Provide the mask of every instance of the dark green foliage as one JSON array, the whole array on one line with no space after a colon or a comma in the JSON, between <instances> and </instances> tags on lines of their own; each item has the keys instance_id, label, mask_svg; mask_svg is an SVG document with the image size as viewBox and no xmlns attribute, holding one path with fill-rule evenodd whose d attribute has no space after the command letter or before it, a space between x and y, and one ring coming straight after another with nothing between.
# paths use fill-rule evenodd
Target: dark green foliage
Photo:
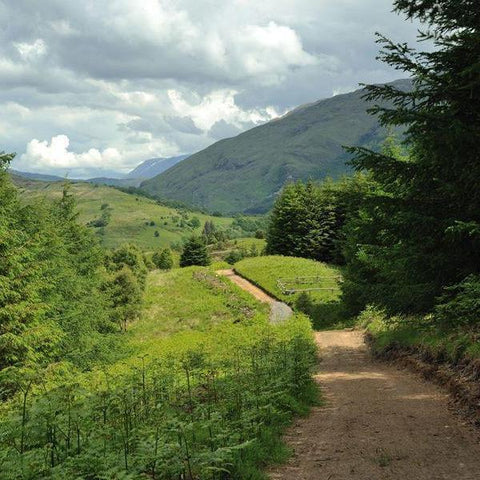
<instances>
[{"instance_id":1,"label":"dark green foliage","mask_svg":"<svg viewBox=\"0 0 480 480\"><path fill-rule=\"evenodd\" d=\"M141 309L142 296L145 286L146 278L148 271L148 262L141 250L134 245L127 244L113 251L109 252L105 255L105 264L108 274L109 274L103 285L103 289L109 300L109 314L111 321L118 325L122 331L126 330L129 323L137 318Z\"/></svg>"},{"instance_id":2,"label":"dark green foliage","mask_svg":"<svg viewBox=\"0 0 480 480\"><path fill-rule=\"evenodd\" d=\"M209 265L211 261L204 239L196 236L192 236L185 244L182 251L180 259L180 267L195 266L193 265L201 266L205 266Z\"/></svg>"},{"instance_id":3,"label":"dark green foliage","mask_svg":"<svg viewBox=\"0 0 480 480\"><path fill-rule=\"evenodd\" d=\"M233 250L229 252L225 258L225 261L231 265L232 265L246 257L245 252L244 252L240 250Z\"/></svg>"},{"instance_id":4,"label":"dark green foliage","mask_svg":"<svg viewBox=\"0 0 480 480\"><path fill-rule=\"evenodd\" d=\"M201 223L200 219L198 217L194 216L189 222L190 227L195 229L200 227Z\"/></svg>"},{"instance_id":5,"label":"dark green foliage","mask_svg":"<svg viewBox=\"0 0 480 480\"><path fill-rule=\"evenodd\" d=\"M397 45L382 36L378 41L384 46L380 58L396 68L407 72L415 78L413 91L407 93L392 86L367 86L367 100L393 103L392 108L376 107L371 111L378 114L383 125L406 126L405 143L409 150L408 158L388 148L379 154L363 148L352 149L355 169L368 171L377 187L366 200L357 219L351 223L348 232L351 238L347 254L349 261L345 283L347 298L353 309L359 310L369 303L376 303L385 307L391 312L429 312L445 286L457 284L470 275L480 273L480 191L477 184L480 173L479 151L480 147L480 10L477 3L470 0L411 1L397 0L395 4L396 11L428 21L431 30L420 37L434 41L436 49L431 52L418 52L403 44Z\"/></svg>"},{"instance_id":6,"label":"dark green foliage","mask_svg":"<svg viewBox=\"0 0 480 480\"><path fill-rule=\"evenodd\" d=\"M252 236L257 234L261 234L265 226L265 217L246 217L242 215L237 215L234 219L232 223L232 228L238 228L246 234ZM255 237L258 238L265 238L263 237Z\"/></svg>"},{"instance_id":7,"label":"dark green foliage","mask_svg":"<svg viewBox=\"0 0 480 480\"><path fill-rule=\"evenodd\" d=\"M164 270L170 270L173 266L173 259L171 250L167 248L162 250L161 252L155 252L152 257L152 261L157 268Z\"/></svg>"},{"instance_id":8,"label":"dark green foliage","mask_svg":"<svg viewBox=\"0 0 480 480\"><path fill-rule=\"evenodd\" d=\"M105 259L105 265L110 272L116 272L122 270L124 267L128 267L133 273L140 284L145 285L146 278L148 271L145 256L141 250L136 246L132 244L126 244L106 254Z\"/></svg>"},{"instance_id":9,"label":"dark green foliage","mask_svg":"<svg viewBox=\"0 0 480 480\"><path fill-rule=\"evenodd\" d=\"M157 239L160 235L159 231L157 230L155 230L154 235Z\"/></svg>"},{"instance_id":10,"label":"dark green foliage","mask_svg":"<svg viewBox=\"0 0 480 480\"><path fill-rule=\"evenodd\" d=\"M202 232L202 235L207 243L213 243L216 239L215 235L217 231L217 230L213 221L209 221L207 220L204 225Z\"/></svg>"},{"instance_id":11,"label":"dark green foliage","mask_svg":"<svg viewBox=\"0 0 480 480\"><path fill-rule=\"evenodd\" d=\"M0 162L0 367L1 372L0 387L2 395L9 395L21 384L21 380L32 367L38 368L60 360L68 360L81 367L100 360L107 352L102 352L104 340L102 334L112 328L108 307L109 298L103 291L105 276L103 265L103 253L95 239L86 227L79 225L76 220L75 201L65 185L62 198L52 205L38 205L34 208L20 204L5 169L12 156L1 155Z\"/></svg>"},{"instance_id":12,"label":"dark green foliage","mask_svg":"<svg viewBox=\"0 0 480 480\"><path fill-rule=\"evenodd\" d=\"M434 312L434 318L440 326L444 328L459 327L476 327L477 329L480 324L480 276L476 275L470 275L457 285L447 288L445 293L440 298Z\"/></svg>"},{"instance_id":13,"label":"dark green foliage","mask_svg":"<svg viewBox=\"0 0 480 480\"><path fill-rule=\"evenodd\" d=\"M140 312L143 288L141 284L131 268L124 266L113 274L108 286L108 290L111 300L111 306L113 310L111 314L113 319L120 327L122 331L126 331L128 323L136 319Z\"/></svg>"},{"instance_id":14,"label":"dark green foliage","mask_svg":"<svg viewBox=\"0 0 480 480\"><path fill-rule=\"evenodd\" d=\"M296 182L286 186L276 201L271 216L266 236L267 240L266 253L276 255L295 256L323 261L340 263L342 259L340 251L340 242L342 238L342 230L347 212L352 202L351 198L360 182L360 177L336 183L327 180L321 184Z\"/></svg>"}]
</instances>

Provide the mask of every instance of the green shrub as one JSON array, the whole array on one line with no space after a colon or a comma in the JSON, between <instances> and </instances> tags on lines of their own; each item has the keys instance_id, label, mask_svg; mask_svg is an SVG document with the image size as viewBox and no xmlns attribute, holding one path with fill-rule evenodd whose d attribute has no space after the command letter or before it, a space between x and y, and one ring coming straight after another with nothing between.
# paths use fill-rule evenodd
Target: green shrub
<instances>
[{"instance_id":1,"label":"green shrub","mask_svg":"<svg viewBox=\"0 0 480 480\"><path fill-rule=\"evenodd\" d=\"M157 268L164 270L170 270L173 266L173 259L171 250L167 248L162 250L161 252L155 252L152 257L152 261Z\"/></svg>"},{"instance_id":2,"label":"green shrub","mask_svg":"<svg viewBox=\"0 0 480 480\"><path fill-rule=\"evenodd\" d=\"M480 276L476 275L470 275L457 285L447 288L444 295L440 299L434 310L434 317L442 328L452 328L470 326L476 326L477 329L480 324Z\"/></svg>"},{"instance_id":3,"label":"green shrub","mask_svg":"<svg viewBox=\"0 0 480 480\"><path fill-rule=\"evenodd\" d=\"M238 262L244 258L242 251L238 250L232 250L226 255L225 260L228 264L232 265Z\"/></svg>"},{"instance_id":4,"label":"green shrub","mask_svg":"<svg viewBox=\"0 0 480 480\"><path fill-rule=\"evenodd\" d=\"M195 266L206 266L210 264L211 260L205 243L203 239L196 236L192 236L185 244L182 251L180 259L180 267Z\"/></svg>"}]
</instances>

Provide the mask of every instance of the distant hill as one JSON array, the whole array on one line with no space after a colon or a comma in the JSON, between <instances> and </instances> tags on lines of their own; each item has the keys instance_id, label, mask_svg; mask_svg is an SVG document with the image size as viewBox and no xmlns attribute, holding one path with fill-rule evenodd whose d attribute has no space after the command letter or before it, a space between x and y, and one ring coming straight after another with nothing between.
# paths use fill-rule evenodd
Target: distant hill
<instances>
[{"instance_id":1,"label":"distant hill","mask_svg":"<svg viewBox=\"0 0 480 480\"><path fill-rule=\"evenodd\" d=\"M189 157L189 155L182 155L174 157L166 158L153 158L145 161L138 166L133 170L127 174L125 178L132 179L149 179L154 177L162 173L175 165L181 161Z\"/></svg>"},{"instance_id":2,"label":"distant hill","mask_svg":"<svg viewBox=\"0 0 480 480\"><path fill-rule=\"evenodd\" d=\"M72 183L82 182L112 186L127 187L138 187L144 181L154 177L187 158L189 155L166 158L154 158L146 160L139 165L122 178L98 177L87 179L68 179ZM66 178L54 175L43 174L19 171L10 168L10 174L30 180L36 180L48 182L54 182L65 181Z\"/></svg>"},{"instance_id":3,"label":"distant hill","mask_svg":"<svg viewBox=\"0 0 480 480\"><path fill-rule=\"evenodd\" d=\"M79 214L79 222L83 225L101 218L105 204L109 207L110 219L105 227L91 227L101 241L102 245L108 248L115 248L125 243L132 243L149 252L181 243L193 234L201 235L205 222L213 222L217 228L225 230L233 228L234 235L243 236L252 236L253 232L246 231L250 223L256 229L254 219L247 217L242 218L243 223L238 219L206 215L202 213L169 207L139 195L126 193L110 187L102 185L98 186L84 182L72 183L71 192L75 197ZM58 182L45 182L19 177L13 174L12 179L18 188L21 198L27 203L36 204L61 198L63 186ZM194 218L198 221L194 224L190 223ZM233 227L234 219L237 226Z\"/></svg>"},{"instance_id":4,"label":"distant hill","mask_svg":"<svg viewBox=\"0 0 480 480\"><path fill-rule=\"evenodd\" d=\"M248 213L263 213L271 207L277 194L286 182L299 179L321 179L327 176L337 177L348 171L345 161L349 158L341 146L356 145L378 147L385 137L385 132L374 117L367 114L366 110L368 106L362 98L363 89L351 93L337 96L299 107L282 117L243 133L233 138L221 140L204 150L191 156L167 171L141 184L142 189L161 198L174 200L225 213L243 212ZM411 86L410 80L400 80L392 84L407 91Z\"/></svg>"},{"instance_id":5,"label":"distant hill","mask_svg":"<svg viewBox=\"0 0 480 480\"><path fill-rule=\"evenodd\" d=\"M84 180L76 180L73 182L84 182L93 184L97 184L109 186L126 187L134 186L135 187L139 186L141 182L146 179L125 178L117 179L119 178L100 177L97 177Z\"/></svg>"},{"instance_id":6,"label":"distant hill","mask_svg":"<svg viewBox=\"0 0 480 480\"><path fill-rule=\"evenodd\" d=\"M65 178L53 175L33 173L29 172L18 171L13 169L9 169L9 173L13 176L31 180L35 180L47 182L65 181Z\"/></svg>"}]
</instances>

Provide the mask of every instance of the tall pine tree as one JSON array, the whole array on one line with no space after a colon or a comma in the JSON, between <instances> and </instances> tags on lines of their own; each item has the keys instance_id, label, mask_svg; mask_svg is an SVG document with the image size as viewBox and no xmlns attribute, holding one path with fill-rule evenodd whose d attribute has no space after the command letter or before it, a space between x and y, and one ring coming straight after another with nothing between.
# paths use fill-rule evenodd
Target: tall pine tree
<instances>
[{"instance_id":1,"label":"tall pine tree","mask_svg":"<svg viewBox=\"0 0 480 480\"><path fill-rule=\"evenodd\" d=\"M367 86L367 100L393 106L389 107L374 106L371 113L378 114L382 125L406 127L405 142L411 153L406 157L387 152L376 153L363 148L350 149L355 155L353 165L359 170L367 170L378 185L376 192L367 202L363 213L371 216L366 222L357 217L357 229L350 223L350 233L356 236L357 248L350 251L350 263L346 276L346 293L352 298L368 289L376 294L366 295L362 302L381 303L392 311L409 312L430 310L444 287L458 282L470 274L480 274L480 9L477 0L395 0L394 5L397 12L426 22L428 30L420 34L420 38L434 43L434 51L419 52L405 44L396 44L381 35L378 41L383 47L379 58L413 77L414 89L410 92L401 91L392 86Z\"/></svg>"}]
</instances>

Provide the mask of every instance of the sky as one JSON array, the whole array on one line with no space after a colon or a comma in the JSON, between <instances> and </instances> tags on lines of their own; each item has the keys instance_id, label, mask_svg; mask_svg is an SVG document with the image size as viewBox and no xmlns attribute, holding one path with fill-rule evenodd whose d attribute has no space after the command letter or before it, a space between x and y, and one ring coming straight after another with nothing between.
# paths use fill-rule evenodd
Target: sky
<instances>
[{"instance_id":1,"label":"sky","mask_svg":"<svg viewBox=\"0 0 480 480\"><path fill-rule=\"evenodd\" d=\"M414 43L419 26L392 12L392 0L4 0L0 2L0 151L17 152L12 168L78 178L124 174L146 159L194 153L223 138L230 137L277 117L299 105L357 89L359 83L379 83L402 78L403 74L375 60L378 50L373 33L379 31L396 41Z\"/></svg>"}]
</instances>

